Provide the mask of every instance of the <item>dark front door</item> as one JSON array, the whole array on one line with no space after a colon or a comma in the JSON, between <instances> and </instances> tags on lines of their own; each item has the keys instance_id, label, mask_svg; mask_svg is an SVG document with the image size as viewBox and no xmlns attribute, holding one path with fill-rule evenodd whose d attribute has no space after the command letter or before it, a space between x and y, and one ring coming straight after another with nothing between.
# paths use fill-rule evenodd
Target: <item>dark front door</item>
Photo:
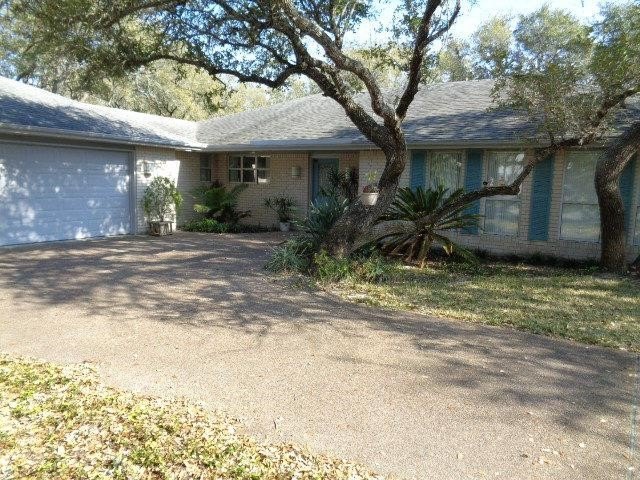
<instances>
[{"instance_id":1,"label":"dark front door","mask_svg":"<svg viewBox=\"0 0 640 480\"><path fill-rule=\"evenodd\" d=\"M312 161L312 201L316 201L320 197L322 189L329 187L329 173L333 170L337 170L339 165L338 159L334 158L314 158Z\"/></svg>"}]
</instances>

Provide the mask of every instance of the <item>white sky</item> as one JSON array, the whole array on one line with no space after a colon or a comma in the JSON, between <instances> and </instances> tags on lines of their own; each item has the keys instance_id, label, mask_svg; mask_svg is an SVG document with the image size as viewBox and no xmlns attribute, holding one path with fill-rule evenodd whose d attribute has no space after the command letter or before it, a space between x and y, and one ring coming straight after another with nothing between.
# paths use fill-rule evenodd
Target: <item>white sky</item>
<instances>
[{"instance_id":1,"label":"white sky","mask_svg":"<svg viewBox=\"0 0 640 480\"><path fill-rule=\"evenodd\" d=\"M496 15L511 15L515 17L522 14L528 14L546 4L554 8L566 9L582 20L589 20L597 17L601 0L552 0L548 1L540 0L477 0L473 1L463 0L463 5L461 13L450 32L455 36L461 38L469 38L480 25ZM374 30L381 24L388 27L391 23L396 0L389 0L381 11L378 22L368 22L359 29L355 36L356 43L375 43L382 35ZM624 0L613 0L614 4Z\"/></svg>"}]
</instances>

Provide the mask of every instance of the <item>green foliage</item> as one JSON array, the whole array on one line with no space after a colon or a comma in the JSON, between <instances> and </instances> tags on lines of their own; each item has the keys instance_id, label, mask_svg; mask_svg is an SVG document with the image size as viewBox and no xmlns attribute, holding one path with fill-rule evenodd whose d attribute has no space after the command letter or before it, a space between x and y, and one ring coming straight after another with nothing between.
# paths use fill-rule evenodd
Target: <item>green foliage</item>
<instances>
[{"instance_id":1,"label":"green foliage","mask_svg":"<svg viewBox=\"0 0 640 480\"><path fill-rule=\"evenodd\" d=\"M328 187L321 189L321 195L325 197L333 197L345 199L350 204L356 201L358 197L358 170L354 168L342 171L336 168L332 168L329 172L327 179Z\"/></svg>"},{"instance_id":2,"label":"green foliage","mask_svg":"<svg viewBox=\"0 0 640 480\"><path fill-rule=\"evenodd\" d=\"M248 225L236 223L236 224L223 223L211 218L205 218L203 219L191 220L181 227L181 230L193 232L218 233L257 233L271 231L271 229L258 225Z\"/></svg>"},{"instance_id":3,"label":"green foliage","mask_svg":"<svg viewBox=\"0 0 640 480\"><path fill-rule=\"evenodd\" d=\"M313 250L317 251L328 232L335 223L344 213L349 205L347 200L334 196L328 196L311 203L307 219L297 224L298 229L301 231L301 235L305 237L312 246Z\"/></svg>"},{"instance_id":4,"label":"green foliage","mask_svg":"<svg viewBox=\"0 0 640 480\"><path fill-rule=\"evenodd\" d=\"M294 272L301 273L307 272L309 270L312 247L308 240L301 236L297 236L292 238L275 248L270 258L265 266L265 268L275 273L290 273Z\"/></svg>"},{"instance_id":5,"label":"green foliage","mask_svg":"<svg viewBox=\"0 0 640 480\"><path fill-rule=\"evenodd\" d=\"M183 202L182 196L176 187L173 181L166 177L159 176L153 179L146 189L142 201L142 205L145 213L149 221L164 221L174 217Z\"/></svg>"},{"instance_id":6,"label":"green foliage","mask_svg":"<svg viewBox=\"0 0 640 480\"><path fill-rule=\"evenodd\" d=\"M191 220L181 227L185 231L196 232L219 233L227 233L229 230L229 225L225 223L221 223L216 220L212 218L203 218L205 219Z\"/></svg>"},{"instance_id":7,"label":"green foliage","mask_svg":"<svg viewBox=\"0 0 640 480\"><path fill-rule=\"evenodd\" d=\"M331 256L324 250L315 254L313 260L313 271L314 275L319 281L329 283L347 280L371 282L380 282L387 278L388 273L391 267L388 261L375 252L366 256L360 256L352 258L342 257L338 258Z\"/></svg>"},{"instance_id":8,"label":"green foliage","mask_svg":"<svg viewBox=\"0 0 640 480\"><path fill-rule=\"evenodd\" d=\"M293 219L293 214L296 203L291 197L283 196L277 196L273 197L265 198L264 204L266 207L274 211L278 217L279 222L289 222Z\"/></svg>"},{"instance_id":9,"label":"green foliage","mask_svg":"<svg viewBox=\"0 0 640 480\"><path fill-rule=\"evenodd\" d=\"M415 191L407 187L399 189L395 200L382 220L396 220L415 221L433 214L437 211L447 212L437 216L431 222L420 228L417 232L408 234L395 234L382 239L382 247L384 251L392 255L399 255L409 262L416 262L423 268L432 247L437 245L441 246L448 255L455 253L470 261L474 258L470 251L456 244L447 237L444 232L448 230L456 230L477 224L478 216L465 213L466 205L454 208L449 211L446 207L458 199L464 194L464 189L458 189L450 194L442 185L435 189L425 189L418 187Z\"/></svg>"},{"instance_id":10,"label":"green foliage","mask_svg":"<svg viewBox=\"0 0 640 480\"><path fill-rule=\"evenodd\" d=\"M238 198L241 192L247 188L247 184L240 184L233 187L229 190L224 186L214 182L211 186L195 188L194 193L199 202L194 205L194 211L204 214L208 218L212 218L224 223L237 224L240 219L250 216L250 211L237 211Z\"/></svg>"},{"instance_id":11,"label":"green foliage","mask_svg":"<svg viewBox=\"0 0 640 480\"><path fill-rule=\"evenodd\" d=\"M328 195L310 205L310 209L306 219L296 223L299 233L274 250L271 258L265 267L275 272L307 272L312 265L313 256L318 251L323 240L335 222L345 211L348 207L348 201L335 195Z\"/></svg>"}]
</instances>

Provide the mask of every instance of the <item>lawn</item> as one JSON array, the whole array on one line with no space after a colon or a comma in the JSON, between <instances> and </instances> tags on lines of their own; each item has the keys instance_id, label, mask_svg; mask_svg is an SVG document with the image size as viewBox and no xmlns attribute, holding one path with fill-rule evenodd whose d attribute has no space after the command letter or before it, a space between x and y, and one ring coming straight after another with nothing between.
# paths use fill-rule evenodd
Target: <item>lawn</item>
<instances>
[{"instance_id":1,"label":"lawn","mask_svg":"<svg viewBox=\"0 0 640 480\"><path fill-rule=\"evenodd\" d=\"M484 261L478 269L450 262L431 262L423 269L398 265L393 265L387 279L379 283L351 280L338 284L330 285L330 289L346 299L379 307L414 311L422 314L493 325L505 325L536 333L567 338L591 344L640 351L640 283L637 279L616 277L605 278L586 268L569 269Z\"/></svg>"},{"instance_id":2,"label":"lawn","mask_svg":"<svg viewBox=\"0 0 640 480\"><path fill-rule=\"evenodd\" d=\"M94 372L87 366L63 367L0 355L0 478L23 479L262 479L381 479L360 466L310 453L296 446L258 443L239 431L237 422L220 413L212 413L200 405L184 401L144 397L106 387L97 380Z\"/></svg>"}]
</instances>

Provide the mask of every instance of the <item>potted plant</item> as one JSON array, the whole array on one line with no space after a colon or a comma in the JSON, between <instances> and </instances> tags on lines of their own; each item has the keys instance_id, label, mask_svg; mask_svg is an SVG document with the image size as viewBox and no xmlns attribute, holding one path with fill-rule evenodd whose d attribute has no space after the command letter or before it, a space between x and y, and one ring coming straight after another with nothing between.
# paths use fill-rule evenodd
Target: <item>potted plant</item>
<instances>
[{"instance_id":1,"label":"potted plant","mask_svg":"<svg viewBox=\"0 0 640 480\"><path fill-rule=\"evenodd\" d=\"M295 206L295 202L292 198L284 196L278 196L265 199L265 206L275 212L278 217L280 229L283 232L288 232L290 229L290 224L293 217L293 213Z\"/></svg>"},{"instance_id":2,"label":"potted plant","mask_svg":"<svg viewBox=\"0 0 640 480\"><path fill-rule=\"evenodd\" d=\"M151 235L160 236L173 233L172 219L175 219L176 212L180 207L183 201L182 196L176 187L173 181L166 177L159 176L153 179L146 189L142 200L142 204L144 211L149 223L149 232Z\"/></svg>"},{"instance_id":3,"label":"potted plant","mask_svg":"<svg viewBox=\"0 0 640 480\"><path fill-rule=\"evenodd\" d=\"M378 199L379 190L375 182L378 175L377 171L370 171L367 175L367 185L364 186L363 191L361 195L361 203L366 206L372 206L376 204Z\"/></svg>"}]
</instances>

